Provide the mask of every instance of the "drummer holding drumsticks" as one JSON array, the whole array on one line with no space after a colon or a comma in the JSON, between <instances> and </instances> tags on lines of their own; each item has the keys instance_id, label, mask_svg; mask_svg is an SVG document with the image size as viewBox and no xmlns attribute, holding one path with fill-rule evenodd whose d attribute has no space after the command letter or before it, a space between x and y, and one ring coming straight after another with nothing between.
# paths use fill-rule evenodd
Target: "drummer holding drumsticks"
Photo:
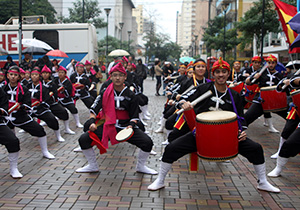
<instances>
[{"instance_id":1,"label":"drummer holding drumsticks","mask_svg":"<svg viewBox=\"0 0 300 210\"><path fill-rule=\"evenodd\" d=\"M79 143L83 153L88 161L88 165L84 167L77 169L76 172L84 173L85 172L96 172L100 170L96 161L96 156L92 147L92 145L96 145L100 149L100 153L105 153L108 146L108 141L109 139L112 145L119 143L116 139L116 134L123 129L128 128L132 128L134 133L127 141L129 143L135 145L141 149L138 155L136 170L138 172L149 174L158 174L155 170L148 168L145 164L153 146L153 142L150 137L139 129L136 124L139 119L138 116L138 112L139 112L137 99L135 95L124 83L126 79L126 70L120 62L111 69L110 74L112 82L107 88L100 92L90 110L90 119L85 123L84 128L85 133L79 138ZM105 120L104 124L97 126L98 122L97 118L100 119Z\"/></svg>"},{"instance_id":2,"label":"drummer holding drumsticks","mask_svg":"<svg viewBox=\"0 0 300 210\"><path fill-rule=\"evenodd\" d=\"M213 64L212 73L216 81L203 84L194 89L186 98L182 98L182 109L187 110L194 109L196 114L197 114L211 110L220 110L232 111L236 110L236 114L240 117L239 118L243 116L243 110L242 101L238 93L227 88L226 82L230 74L230 65L221 58ZM155 191L165 187L164 181L168 171L172 168L172 163L187 154L192 153L197 151L195 136L192 131L174 140L165 148L158 177L148 188L148 190ZM238 152L249 160L254 166L258 179L257 189L272 192L280 192L280 190L269 183L266 178L265 169L265 163L263 151L261 145L249 139L244 131L240 131L238 147ZM207 98L193 107L189 101L192 101L202 95L209 90L213 92L212 97Z\"/></svg>"},{"instance_id":3,"label":"drummer holding drumsticks","mask_svg":"<svg viewBox=\"0 0 300 210\"><path fill-rule=\"evenodd\" d=\"M276 71L275 67L277 64L277 59L275 56L271 55L265 60L267 61L268 65L267 69L263 72L262 73L258 72L252 75L246 79L246 84L252 84L254 79L260 88L273 86L278 84L283 77L280 73ZM254 99L253 98L253 103L249 109L245 114L245 119L248 126L264 113L264 111L262 105L262 100L260 97L260 93L257 93ZM269 132L279 132L273 127L271 115L269 118L266 118L269 125ZM284 118L284 120L287 115L287 107L285 110L274 112L283 118Z\"/></svg>"},{"instance_id":4,"label":"drummer holding drumsticks","mask_svg":"<svg viewBox=\"0 0 300 210\"><path fill-rule=\"evenodd\" d=\"M291 135L283 142L282 143L282 147L279 148L279 153L277 159L276 167L267 175L270 177L277 177L281 175L281 172L284 166L288 161L289 157L294 157L299 154L300 150L300 128L298 127L297 129L293 131ZM300 87L300 76L296 75L297 76L292 77L290 81L290 84L292 88L299 89ZM299 119L299 112L295 114L298 114L297 118Z\"/></svg>"}]
</instances>

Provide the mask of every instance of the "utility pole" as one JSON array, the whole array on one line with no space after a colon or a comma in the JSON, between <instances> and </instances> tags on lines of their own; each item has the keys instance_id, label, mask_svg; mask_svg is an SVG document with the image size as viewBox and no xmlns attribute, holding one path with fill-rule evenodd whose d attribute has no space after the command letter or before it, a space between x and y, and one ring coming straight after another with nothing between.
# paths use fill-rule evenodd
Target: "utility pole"
<instances>
[{"instance_id":1,"label":"utility pole","mask_svg":"<svg viewBox=\"0 0 300 210\"><path fill-rule=\"evenodd\" d=\"M22 0L19 0L19 34L18 32L19 36L19 64L21 64L22 60Z\"/></svg>"}]
</instances>

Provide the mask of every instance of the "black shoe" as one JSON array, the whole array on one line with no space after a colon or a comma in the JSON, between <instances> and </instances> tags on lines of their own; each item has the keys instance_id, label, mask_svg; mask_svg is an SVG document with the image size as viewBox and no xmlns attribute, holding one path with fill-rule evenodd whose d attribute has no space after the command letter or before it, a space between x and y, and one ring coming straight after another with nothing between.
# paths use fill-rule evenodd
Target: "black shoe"
<instances>
[{"instance_id":1,"label":"black shoe","mask_svg":"<svg viewBox=\"0 0 300 210\"><path fill-rule=\"evenodd\" d=\"M155 96L160 96L160 94L158 93L156 93Z\"/></svg>"}]
</instances>

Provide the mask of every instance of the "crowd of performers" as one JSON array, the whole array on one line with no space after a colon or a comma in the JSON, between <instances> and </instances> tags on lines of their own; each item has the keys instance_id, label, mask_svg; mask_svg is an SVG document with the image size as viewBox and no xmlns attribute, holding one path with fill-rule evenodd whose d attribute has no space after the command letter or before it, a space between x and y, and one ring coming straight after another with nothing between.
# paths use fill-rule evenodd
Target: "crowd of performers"
<instances>
[{"instance_id":1,"label":"crowd of performers","mask_svg":"<svg viewBox=\"0 0 300 210\"><path fill-rule=\"evenodd\" d=\"M238 122L237 153L247 158L249 162L253 164L258 180L258 189L270 192L281 192L278 188L271 185L267 180L264 153L261 145L247 137L246 128L251 129L251 123L263 115L269 132L278 132L273 126L271 113L277 114L287 121L281 134L278 151L270 158L277 158L276 168L267 175L271 177L278 177L289 158L295 156L300 152L299 141L300 137L298 103L291 101L291 96L297 96L299 92L294 89L300 88L300 74L297 72L286 77L275 69L278 59L271 54L266 60L266 64L262 67L262 59L258 56L252 57L252 66L241 70L239 62L235 62L232 69L228 63L221 58L213 64L211 71L211 80L207 79L207 64L202 58L188 64L181 64L178 71L165 78L167 100L163 108L160 126L155 132L160 133L167 131L167 139L162 143L166 146L162 156L159 172L147 167L145 164L150 154L154 154L152 139L147 135L145 119L150 120L150 114L147 109L148 97L141 92L140 81L135 71L136 66L124 57L116 61L110 71L108 80L103 83L97 96L95 72L90 66L89 62L76 64L76 71L68 78L65 67L59 66L55 76L51 75L51 71L46 65L42 69L36 67L26 76L26 71L16 66L11 66L7 72L0 72L1 86L0 90L1 118L0 129L1 143L8 149L10 166L10 175L14 178L21 178L22 174L18 170L17 165L20 147L18 139L14 133L14 127L19 127L33 136L37 137L41 147L43 156L49 159L56 158L47 150L47 137L44 129L35 119L44 121L54 132L58 141L65 141L61 135L58 120L63 120L66 134L76 134L69 127L69 116L68 111L73 115L77 127L83 128L83 132L78 140L79 146L75 151L82 151L88 163L85 167L76 169L77 173L98 172L99 168L93 146L97 146L101 154L106 153L110 142L112 146L124 141L136 146L140 149L137 158L136 171L147 174L158 175L156 180L148 186L148 190L158 190L165 187L165 178L175 161L187 154L197 152L197 130L191 126L185 113L191 110L197 115L205 112L228 111L235 113ZM80 122L76 102L79 98L90 111L89 119L82 126ZM264 96L265 92L272 92L272 100L284 102L278 107L267 107L268 97ZM116 138L119 131L130 131L127 138L121 140ZM211 92L209 96L196 104L192 102L207 93ZM184 109L184 114L177 113L178 109ZM277 99L277 97L285 97L286 101ZM276 104L272 101L268 104Z\"/></svg>"}]
</instances>

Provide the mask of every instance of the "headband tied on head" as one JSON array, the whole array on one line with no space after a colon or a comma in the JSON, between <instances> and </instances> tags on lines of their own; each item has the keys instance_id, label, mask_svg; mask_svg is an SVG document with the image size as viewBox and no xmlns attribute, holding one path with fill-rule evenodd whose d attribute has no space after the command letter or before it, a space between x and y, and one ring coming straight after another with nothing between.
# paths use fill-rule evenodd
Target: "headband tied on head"
<instances>
[{"instance_id":1,"label":"headband tied on head","mask_svg":"<svg viewBox=\"0 0 300 210\"><path fill-rule=\"evenodd\" d=\"M50 73L51 73L51 71L45 64L44 67L42 69L41 73L45 72Z\"/></svg>"},{"instance_id":2,"label":"headband tied on head","mask_svg":"<svg viewBox=\"0 0 300 210\"><path fill-rule=\"evenodd\" d=\"M206 67L206 63L202 61L198 61L192 65L194 66L201 65L205 65Z\"/></svg>"},{"instance_id":3,"label":"headband tied on head","mask_svg":"<svg viewBox=\"0 0 300 210\"><path fill-rule=\"evenodd\" d=\"M113 72L117 72L117 71L122 73L126 75L127 75L126 71L122 64L120 63L119 63L114 66L112 68L110 72L111 75Z\"/></svg>"},{"instance_id":4,"label":"headband tied on head","mask_svg":"<svg viewBox=\"0 0 300 210\"><path fill-rule=\"evenodd\" d=\"M258 62L262 62L261 57L259 56L254 56L251 61L253 62L257 61Z\"/></svg>"},{"instance_id":5,"label":"headband tied on head","mask_svg":"<svg viewBox=\"0 0 300 210\"><path fill-rule=\"evenodd\" d=\"M229 71L230 71L230 66L227 62L222 59L222 57L220 57L219 60L214 63L212 68L212 72L213 72L217 69L225 69Z\"/></svg>"},{"instance_id":6,"label":"headband tied on head","mask_svg":"<svg viewBox=\"0 0 300 210\"><path fill-rule=\"evenodd\" d=\"M127 63L128 63L128 59L124 56L123 56L122 60Z\"/></svg>"},{"instance_id":7,"label":"headband tied on head","mask_svg":"<svg viewBox=\"0 0 300 210\"><path fill-rule=\"evenodd\" d=\"M91 65L91 63L87 60L86 60L84 65Z\"/></svg>"},{"instance_id":8,"label":"headband tied on head","mask_svg":"<svg viewBox=\"0 0 300 210\"><path fill-rule=\"evenodd\" d=\"M269 55L266 59L267 62L272 61L273 61L277 62L277 58L271 54L272 55Z\"/></svg>"},{"instance_id":9,"label":"headband tied on head","mask_svg":"<svg viewBox=\"0 0 300 210\"><path fill-rule=\"evenodd\" d=\"M8 71L9 73L20 74L20 68L17 66L13 66L11 67L10 67Z\"/></svg>"},{"instance_id":10,"label":"headband tied on head","mask_svg":"<svg viewBox=\"0 0 300 210\"><path fill-rule=\"evenodd\" d=\"M58 71L62 70L66 72L64 73L67 73L67 71L64 67L60 65L58 69L56 70Z\"/></svg>"},{"instance_id":11,"label":"headband tied on head","mask_svg":"<svg viewBox=\"0 0 300 210\"><path fill-rule=\"evenodd\" d=\"M76 62L78 63L74 66L76 67L81 66L79 67L84 67L84 64L81 62Z\"/></svg>"}]
</instances>

